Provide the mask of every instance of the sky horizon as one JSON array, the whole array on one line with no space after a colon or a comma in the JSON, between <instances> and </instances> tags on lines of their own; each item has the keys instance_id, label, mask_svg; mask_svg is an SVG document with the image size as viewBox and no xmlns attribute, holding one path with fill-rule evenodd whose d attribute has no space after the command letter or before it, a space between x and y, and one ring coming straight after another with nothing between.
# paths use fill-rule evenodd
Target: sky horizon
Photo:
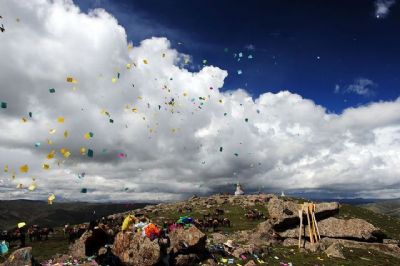
<instances>
[{"instance_id":1,"label":"sky horizon","mask_svg":"<svg viewBox=\"0 0 400 266\"><path fill-rule=\"evenodd\" d=\"M251 194L257 191L332 198L400 198L400 76L400 37L397 33L400 23L400 4L395 0L347 1L248 1L239 4L228 1L175 1L34 0L27 3L7 0L0 3L0 81L0 199L29 199L46 200L53 194L56 200L87 201L117 201L121 200L166 201L180 200L194 194L205 195L234 191L236 182L240 182Z\"/></svg>"}]
</instances>

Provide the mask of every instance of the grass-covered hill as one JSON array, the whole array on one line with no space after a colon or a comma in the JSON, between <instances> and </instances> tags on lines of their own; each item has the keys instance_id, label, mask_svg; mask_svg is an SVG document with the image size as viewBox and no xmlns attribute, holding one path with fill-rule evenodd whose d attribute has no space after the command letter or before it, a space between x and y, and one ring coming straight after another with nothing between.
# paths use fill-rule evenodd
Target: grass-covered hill
<instances>
[{"instance_id":1,"label":"grass-covered hill","mask_svg":"<svg viewBox=\"0 0 400 266\"><path fill-rule=\"evenodd\" d=\"M378 213L389 215L391 216L400 218L400 199L395 199L391 200L387 200L366 204L360 206L363 207Z\"/></svg>"}]
</instances>

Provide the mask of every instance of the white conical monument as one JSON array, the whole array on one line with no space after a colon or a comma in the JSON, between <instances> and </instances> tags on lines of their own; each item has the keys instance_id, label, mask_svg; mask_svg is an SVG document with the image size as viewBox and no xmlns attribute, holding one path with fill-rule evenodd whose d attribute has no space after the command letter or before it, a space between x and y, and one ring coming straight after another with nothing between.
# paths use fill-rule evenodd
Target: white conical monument
<instances>
[{"instance_id":1,"label":"white conical monument","mask_svg":"<svg viewBox=\"0 0 400 266\"><path fill-rule=\"evenodd\" d=\"M285 197L285 194L283 190L281 193L281 197Z\"/></svg>"},{"instance_id":2,"label":"white conical monument","mask_svg":"<svg viewBox=\"0 0 400 266\"><path fill-rule=\"evenodd\" d=\"M240 183L238 181L236 188L235 195L243 195L244 193L244 192L241 187Z\"/></svg>"}]
</instances>

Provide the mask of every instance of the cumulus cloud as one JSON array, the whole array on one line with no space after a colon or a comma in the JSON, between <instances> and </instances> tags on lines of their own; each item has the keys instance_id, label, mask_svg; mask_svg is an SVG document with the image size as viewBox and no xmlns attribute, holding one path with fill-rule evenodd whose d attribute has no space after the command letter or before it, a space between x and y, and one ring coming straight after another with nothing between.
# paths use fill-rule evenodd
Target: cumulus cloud
<instances>
[{"instance_id":1,"label":"cumulus cloud","mask_svg":"<svg viewBox=\"0 0 400 266\"><path fill-rule=\"evenodd\" d=\"M0 101L8 103L7 109L0 109L0 160L2 167L8 165L8 172L1 172L0 199L19 198L44 199L53 192L59 200L174 200L194 194L205 194L234 189L231 184L241 181L247 190L284 190L297 189L338 190L355 194L391 189L391 195L400 196L399 174L400 152L400 100L381 102L344 110L340 115L328 113L324 107L289 91L274 93L267 92L254 99L243 89L222 91L227 72L215 66L206 66L197 72L191 72L185 66L187 56L171 48L167 38L147 39L129 49L125 30L114 17L102 9L96 9L84 14L70 1L51 1L37 0L28 2L14 1L1 1L0 6L8 30L0 36L0 78L1 82ZM94 150L93 159L80 153L81 147ZM38 188L30 193L26 188L34 178ZM29 164L29 173L20 173L19 166ZM62 148L70 150L72 156L65 158L61 152ZM66 83L68 75L78 80L76 84ZM56 151L54 159L45 159L52 150ZM95 135L88 140L83 137L89 131ZM59 116L66 118L64 123L56 122ZM42 164L50 164L50 170L43 170ZM25 189L15 189L18 183L24 184ZM81 188L88 188L88 194L80 193ZM49 94L49 88L54 88L57 92ZM82 172L87 174L82 178L77 177ZM28 120L24 124L21 120L22 116Z\"/></svg>"},{"instance_id":2,"label":"cumulus cloud","mask_svg":"<svg viewBox=\"0 0 400 266\"><path fill-rule=\"evenodd\" d=\"M375 90L374 90L377 86L377 84L372 81L372 80L364 78L359 78L354 80L353 84L351 84L346 87L342 87L338 84L335 85L334 92L337 93L344 93L342 94L348 93L352 93L367 97L375 95Z\"/></svg>"},{"instance_id":3,"label":"cumulus cloud","mask_svg":"<svg viewBox=\"0 0 400 266\"><path fill-rule=\"evenodd\" d=\"M375 14L376 18L380 19L384 18L389 14L390 10L390 8L397 2L394 0L376 0L375 3Z\"/></svg>"}]
</instances>

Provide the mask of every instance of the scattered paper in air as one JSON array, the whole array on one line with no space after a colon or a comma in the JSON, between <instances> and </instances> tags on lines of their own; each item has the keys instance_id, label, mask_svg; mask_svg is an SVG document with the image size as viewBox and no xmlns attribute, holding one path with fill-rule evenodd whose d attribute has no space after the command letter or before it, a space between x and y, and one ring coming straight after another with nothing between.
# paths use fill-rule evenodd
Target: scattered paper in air
<instances>
[{"instance_id":1,"label":"scattered paper in air","mask_svg":"<svg viewBox=\"0 0 400 266\"><path fill-rule=\"evenodd\" d=\"M21 173L27 173L29 171L29 167L26 163L25 165L22 165L19 169Z\"/></svg>"}]
</instances>

